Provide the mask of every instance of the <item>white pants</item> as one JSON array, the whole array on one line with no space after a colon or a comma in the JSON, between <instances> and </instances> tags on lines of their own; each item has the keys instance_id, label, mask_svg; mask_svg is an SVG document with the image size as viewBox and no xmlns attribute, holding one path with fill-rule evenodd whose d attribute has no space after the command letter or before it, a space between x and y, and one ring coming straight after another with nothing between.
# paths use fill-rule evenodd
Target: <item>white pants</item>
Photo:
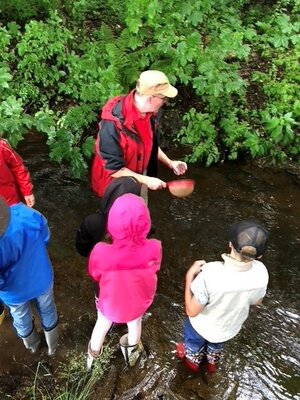
<instances>
[{"instance_id":1,"label":"white pants","mask_svg":"<svg viewBox=\"0 0 300 400\"><path fill-rule=\"evenodd\" d=\"M106 335L113 323L113 322L109 320L98 310L98 317L91 336L90 345L91 349L96 352L100 352L104 342ZM133 345L137 344L140 340L141 336L142 316L134 320L127 322L128 332L128 344Z\"/></svg>"}]
</instances>

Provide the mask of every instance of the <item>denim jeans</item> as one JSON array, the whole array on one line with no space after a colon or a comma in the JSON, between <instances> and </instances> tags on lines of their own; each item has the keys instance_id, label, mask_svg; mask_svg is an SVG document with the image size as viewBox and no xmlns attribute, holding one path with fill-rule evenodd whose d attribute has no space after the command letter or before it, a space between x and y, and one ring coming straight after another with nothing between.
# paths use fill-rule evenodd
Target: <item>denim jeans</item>
<instances>
[{"instance_id":1,"label":"denim jeans","mask_svg":"<svg viewBox=\"0 0 300 400\"><path fill-rule=\"evenodd\" d=\"M224 342L220 343L213 343L208 341L199 334L193 327L190 322L189 318L186 318L184 321L183 331L185 352L187 357L193 359L197 359L201 360L205 354L209 362L218 362L221 352L224 346Z\"/></svg>"},{"instance_id":2,"label":"denim jeans","mask_svg":"<svg viewBox=\"0 0 300 400\"><path fill-rule=\"evenodd\" d=\"M57 325L58 319L56 308L54 303L53 290L52 285L45 293L30 301L24 303L18 304L6 304L10 311L10 313L13 319L13 325L19 337L24 338L28 336L32 332L33 326L33 319L31 307L31 303L33 303L36 309L40 319L43 330L48 331L52 329Z\"/></svg>"}]
</instances>

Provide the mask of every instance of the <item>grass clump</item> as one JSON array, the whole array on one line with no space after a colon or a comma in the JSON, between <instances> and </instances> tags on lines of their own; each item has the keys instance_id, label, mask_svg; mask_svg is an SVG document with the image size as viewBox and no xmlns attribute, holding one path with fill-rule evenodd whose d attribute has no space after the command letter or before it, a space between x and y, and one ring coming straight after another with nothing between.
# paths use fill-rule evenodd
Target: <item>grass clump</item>
<instances>
[{"instance_id":1,"label":"grass clump","mask_svg":"<svg viewBox=\"0 0 300 400\"><path fill-rule=\"evenodd\" d=\"M39 362L36 369L34 379L32 386L26 389L27 395L26 399L37 400L86 400L90 399L96 386L109 368L111 359L113 358L113 348L106 344L103 349L101 356L94 363L91 371L86 371L86 355L77 350L73 350L67 353L67 362L59 364L53 373L47 363Z\"/></svg>"}]
</instances>

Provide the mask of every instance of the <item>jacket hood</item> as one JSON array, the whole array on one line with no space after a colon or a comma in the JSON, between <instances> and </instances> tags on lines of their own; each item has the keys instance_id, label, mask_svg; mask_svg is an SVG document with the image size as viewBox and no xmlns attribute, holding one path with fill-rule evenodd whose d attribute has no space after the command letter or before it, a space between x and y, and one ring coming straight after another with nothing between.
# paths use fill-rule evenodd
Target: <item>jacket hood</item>
<instances>
[{"instance_id":1,"label":"jacket hood","mask_svg":"<svg viewBox=\"0 0 300 400\"><path fill-rule=\"evenodd\" d=\"M115 177L106 189L100 203L100 208L105 217L106 218L109 211L112 205L117 198L127 193L131 193L136 195L140 195L141 185L135 178L127 176L116 178Z\"/></svg>"},{"instance_id":2,"label":"jacket hood","mask_svg":"<svg viewBox=\"0 0 300 400\"><path fill-rule=\"evenodd\" d=\"M143 199L140 197L130 193L127 193L117 198L113 204L109 212L108 217L107 229L111 236L114 244L127 245L131 246L136 245L140 245L144 243L149 232L151 223L149 211Z\"/></svg>"}]
</instances>

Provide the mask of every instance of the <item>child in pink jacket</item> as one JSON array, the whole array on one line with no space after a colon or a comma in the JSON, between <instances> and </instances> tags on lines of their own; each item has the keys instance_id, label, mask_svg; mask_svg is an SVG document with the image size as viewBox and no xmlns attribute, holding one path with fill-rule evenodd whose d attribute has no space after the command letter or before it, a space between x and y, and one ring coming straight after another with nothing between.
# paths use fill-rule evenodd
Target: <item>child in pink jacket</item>
<instances>
[{"instance_id":1,"label":"child in pink jacket","mask_svg":"<svg viewBox=\"0 0 300 400\"><path fill-rule=\"evenodd\" d=\"M151 225L149 211L143 199L133 194L129 193L116 199L111 208L108 215L107 229L112 239L111 244L101 242L95 245L90 255L88 266L88 273L99 285L99 297L96 303L98 318L92 333L88 348L87 368L90 369L95 358L100 355L105 336L113 323L127 323L129 333L121 337L120 342L122 352L127 363L131 366L135 364L143 350L141 339L141 332L142 316L152 303L155 295L157 283L157 272L160 267L162 250L160 241L146 238Z\"/></svg>"}]
</instances>

